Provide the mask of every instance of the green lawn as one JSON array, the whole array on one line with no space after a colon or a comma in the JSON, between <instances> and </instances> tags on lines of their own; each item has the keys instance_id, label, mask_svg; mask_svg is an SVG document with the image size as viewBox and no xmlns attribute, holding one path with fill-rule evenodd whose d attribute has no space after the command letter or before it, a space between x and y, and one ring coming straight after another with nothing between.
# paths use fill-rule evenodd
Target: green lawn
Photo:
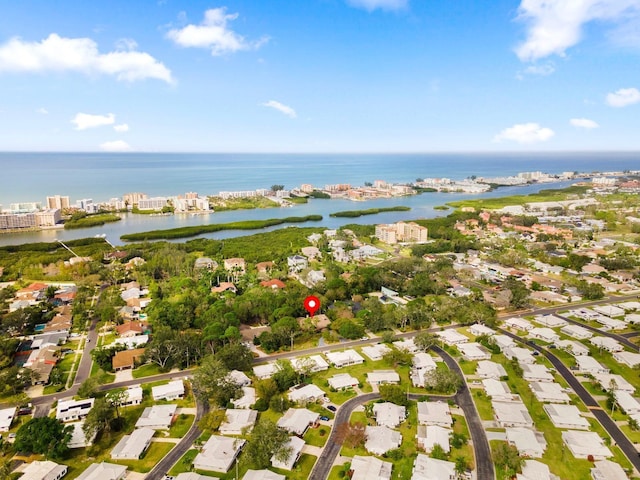
<instances>
[{"instance_id":1,"label":"green lawn","mask_svg":"<svg viewBox=\"0 0 640 480\"><path fill-rule=\"evenodd\" d=\"M195 458L199 451L195 449L189 449L183 456L171 469L168 473L173 476L175 476L181 473L191 471L191 466Z\"/></svg>"},{"instance_id":2,"label":"green lawn","mask_svg":"<svg viewBox=\"0 0 640 480\"><path fill-rule=\"evenodd\" d=\"M307 444L320 447L324 446L329 436L331 431L331 427L323 425L321 425L317 428L309 428L305 434L304 439Z\"/></svg>"},{"instance_id":3,"label":"green lawn","mask_svg":"<svg viewBox=\"0 0 640 480\"><path fill-rule=\"evenodd\" d=\"M475 404L481 419L489 421L494 419L494 417L490 399L486 394L482 388L474 389L476 388L470 390Z\"/></svg>"},{"instance_id":4,"label":"green lawn","mask_svg":"<svg viewBox=\"0 0 640 480\"><path fill-rule=\"evenodd\" d=\"M170 428L169 432L169 436L175 438L180 438L184 437L192 425L196 415L184 414L180 414L174 423Z\"/></svg>"},{"instance_id":5,"label":"green lawn","mask_svg":"<svg viewBox=\"0 0 640 480\"><path fill-rule=\"evenodd\" d=\"M163 373L167 373L161 371L160 367L156 364L150 364L146 364L139 367L133 370L132 373L133 378L136 379Z\"/></svg>"}]
</instances>

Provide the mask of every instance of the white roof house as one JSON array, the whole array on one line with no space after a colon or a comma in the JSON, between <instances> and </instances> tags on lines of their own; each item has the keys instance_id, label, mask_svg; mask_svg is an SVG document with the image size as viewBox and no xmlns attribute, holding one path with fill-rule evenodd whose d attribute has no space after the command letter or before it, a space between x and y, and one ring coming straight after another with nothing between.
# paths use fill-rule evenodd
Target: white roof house
<instances>
[{"instance_id":1,"label":"white roof house","mask_svg":"<svg viewBox=\"0 0 640 480\"><path fill-rule=\"evenodd\" d=\"M602 460L613 456L612 452L606 447L601 437L596 432L584 431L568 430L562 432L562 438L574 457L586 459L591 455L595 460Z\"/></svg>"},{"instance_id":2,"label":"white roof house","mask_svg":"<svg viewBox=\"0 0 640 480\"><path fill-rule=\"evenodd\" d=\"M519 401L518 395L514 395L510 390L506 382L494 379L483 379L482 383L486 393L493 401L503 401L507 402L514 401Z\"/></svg>"},{"instance_id":3,"label":"white roof house","mask_svg":"<svg viewBox=\"0 0 640 480\"><path fill-rule=\"evenodd\" d=\"M600 305L598 306L594 306L592 309L601 314L610 317L615 317L622 316L626 313L624 309L617 306L611 305Z\"/></svg>"},{"instance_id":4,"label":"white roof house","mask_svg":"<svg viewBox=\"0 0 640 480\"><path fill-rule=\"evenodd\" d=\"M515 342L512 338L507 335L503 334L497 334L492 337L493 340L496 345L503 351L506 347L510 347L515 346Z\"/></svg>"},{"instance_id":5,"label":"white roof house","mask_svg":"<svg viewBox=\"0 0 640 480\"><path fill-rule=\"evenodd\" d=\"M65 465L60 465L47 459L46 461L34 461L28 464L23 470L23 474L20 478L23 480L60 480L67 472L68 467Z\"/></svg>"},{"instance_id":6,"label":"white roof house","mask_svg":"<svg viewBox=\"0 0 640 480\"><path fill-rule=\"evenodd\" d=\"M68 426L73 427L72 435L68 445L69 449L83 448L91 445L95 437L97 432L95 432L91 438L87 438L83 429L84 424L84 420L82 421L69 423Z\"/></svg>"},{"instance_id":7,"label":"white roof house","mask_svg":"<svg viewBox=\"0 0 640 480\"><path fill-rule=\"evenodd\" d=\"M412 356L412 367L413 369L422 371L422 373L433 370L437 369L437 366L432 356L425 352L418 352Z\"/></svg>"},{"instance_id":8,"label":"white roof house","mask_svg":"<svg viewBox=\"0 0 640 480\"><path fill-rule=\"evenodd\" d=\"M574 356L588 355L590 350L581 343L571 340L561 340L556 343L557 347L569 353Z\"/></svg>"},{"instance_id":9,"label":"white roof house","mask_svg":"<svg viewBox=\"0 0 640 480\"><path fill-rule=\"evenodd\" d=\"M625 310L625 311L629 311L640 310L640 302L636 301L628 301L630 302L625 302L617 304L616 306Z\"/></svg>"},{"instance_id":10,"label":"white roof house","mask_svg":"<svg viewBox=\"0 0 640 480\"><path fill-rule=\"evenodd\" d=\"M287 459L284 461L279 460L274 457L271 458L271 463L273 467L277 468L291 471L292 470L300 455L305 444L304 440L296 436L290 436L286 447L291 449L290 453Z\"/></svg>"},{"instance_id":11,"label":"white roof house","mask_svg":"<svg viewBox=\"0 0 640 480\"><path fill-rule=\"evenodd\" d=\"M359 385L359 380L349 374L345 373L346 374L337 374L329 378L328 381L330 387L335 390L344 390L349 388L353 388Z\"/></svg>"},{"instance_id":12,"label":"white roof house","mask_svg":"<svg viewBox=\"0 0 640 480\"><path fill-rule=\"evenodd\" d=\"M149 342L149 335L138 335L123 337L116 338L113 343L115 345L124 345L127 349L131 350L132 349L141 347L145 345Z\"/></svg>"},{"instance_id":13,"label":"white roof house","mask_svg":"<svg viewBox=\"0 0 640 480\"><path fill-rule=\"evenodd\" d=\"M390 450L397 448L402 444L402 437L401 433L386 426L367 426L365 429L365 435L366 439L365 444L365 449L369 452L378 455L383 455Z\"/></svg>"},{"instance_id":14,"label":"white roof house","mask_svg":"<svg viewBox=\"0 0 640 480\"><path fill-rule=\"evenodd\" d=\"M625 321L614 319L604 315L599 315L594 319L603 326L603 330L618 330L625 329L627 325Z\"/></svg>"},{"instance_id":15,"label":"white roof house","mask_svg":"<svg viewBox=\"0 0 640 480\"><path fill-rule=\"evenodd\" d=\"M326 393L315 384L309 384L302 386L292 387L289 392L288 395L289 400L296 403L306 404L309 403L314 402L325 397Z\"/></svg>"},{"instance_id":16,"label":"white roof house","mask_svg":"<svg viewBox=\"0 0 640 480\"><path fill-rule=\"evenodd\" d=\"M254 373L258 379L264 379L272 377L278 370L277 364L273 362L268 363L254 366L253 369Z\"/></svg>"},{"instance_id":17,"label":"white roof house","mask_svg":"<svg viewBox=\"0 0 640 480\"><path fill-rule=\"evenodd\" d=\"M402 340L393 342L393 344L397 349L406 351L410 353L415 353L419 350L417 346L415 345L414 340L413 338L407 338Z\"/></svg>"},{"instance_id":18,"label":"white roof house","mask_svg":"<svg viewBox=\"0 0 640 480\"><path fill-rule=\"evenodd\" d=\"M533 427L533 421L524 404L517 402L500 402L492 401L492 405L496 419L499 425L504 428L509 427Z\"/></svg>"},{"instance_id":19,"label":"white roof house","mask_svg":"<svg viewBox=\"0 0 640 480\"><path fill-rule=\"evenodd\" d=\"M550 328L546 327L537 327L531 329L528 333L529 338L536 338L544 341L549 343L553 343L559 340L560 336L556 332Z\"/></svg>"},{"instance_id":20,"label":"white roof house","mask_svg":"<svg viewBox=\"0 0 640 480\"><path fill-rule=\"evenodd\" d=\"M543 403L547 402L552 403L570 403L570 398L566 392L565 392L560 384L553 382L530 382L529 386L537 400Z\"/></svg>"},{"instance_id":21,"label":"white roof house","mask_svg":"<svg viewBox=\"0 0 640 480\"><path fill-rule=\"evenodd\" d=\"M417 433L416 437L418 446L428 453L431 452L436 444L440 445L445 453L450 453L450 447L449 440L453 430L434 425L419 425L417 428Z\"/></svg>"},{"instance_id":22,"label":"white roof house","mask_svg":"<svg viewBox=\"0 0 640 480\"><path fill-rule=\"evenodd\" d=\"M629 480L623 468L617 463L607 460L601 460L594 462L594 468L591 469L591 476L593 480Z\"/></svg>"},{"instance_id":23,"label":"white roof house","mask_svg":"<svg viewBox=\"0 0 640 480\"><path fill-rule=\"evenodd\" d=\"M251 407L256 401L256 393L255 388L251 387L246 387L242 387L242 395L240 398L232 400L231 401L235 408L247 409Z\"/></svg>"},{"instance_id":24,"label":"white roof house","mask_svg":"<svg viewBox=\"0 0 640 480\"><path fill-rule=\"evenodd\" d=\"M216 435L212 435L209 439L203 446L201 450L196 456L193 462L194 467L199 470L219 472L225 473L230 469L234 461L244 446L246 441L242 439L227 437Z\"/></svg>"},{"instance_id":25,"label":"white roof house","mask_svg":"<svg viewBox=\"0 0 640 480\"><path fill-rule=\"evenodd\" d=\"M16 407L11 407L0 410L0 432L7 432L10 430L16 411Z\"/></svg>"},{"instance_id":26,"label":"white roof house","mask_svg":"<svg viewBox=\"0 0 640 480\"><path fill-rule=\"evenodd\" d=\"M143 390L140 385L131 386L124 390L125 394L124 397L123 402L120 406L125 406L138 405L142 402L143 398Z\"/></svg>"},{"instance_id":27,"label":"white roof house","mask_svg":"<svg viewBox=\"0 0 640 480\"><path fill-rule=\"evenodd\" d=\"M461 353L464 359L468 361L490 360L491 354L485 347L480 344L476 342L460 344L456 346Z\"/></svg>"},{"instance_id":28,"label":"white roof house","mask_svg":"<svg viewBox=\"0 0 640 480\"><path fill-rule=\"evenodd\" d=\"M418 422L422 425L436 425L444 427L452 427L453 421L448 403L440 401L432 402L425 402L417 402L418 412Z\"/></svg>"},{"instance_id":29,"label":"white roof house","mask_svg":"<svg viewBox=\"0 0 640 480\"><path fill-rule=\"evenodd\" d=\"M384 344L374 344L376 345L371 345L363 347L362 350L363 354L372 360L375 361L381 360L385 354L391 350L390 347Z\"/></svg>"},{"instance_id":30,"label":"white roof house","mask_svg":"<svg viewBox=\"0 0 640 480\"><path fill-rule=\"evenodd\" d=\"M293 367L297 372L301 372L306 370L311 373L315 373L329 369L329 365L323 357L319 355L312 355L312 356L300 358L295 358L290 361Z\"/></svg>"},{"instance_id":31,"label":"white roof house","mask_svg":"<svg viewBox=\"0 0 640 480\"><path fill-rule=\"evenodd\" d=\"M523 371L523 378L528 381L533 382L554 382L554 376L545 365L539 364L523 364L521 367Z\"/></svg>"},{"instance_id":32,"label":"white roof house","mask_svg":"<svg viewBox=\"0 0 640 480\"><path fill-rule=\"evenodd\" d=\"M627 414L640 414L640 403L637 399L633 397L631 393L624 391L620 390L616 390L613 392L616 401L619 407Z\"/></svg>"},{"instance_id":33,"label":"white roof house","mask_svg":"<svg viewBox=\"0 0 640 480\"><path fill-rule=\"evenodd\" d=\"M553 328L560 327L567 325L566 321L556 316L549 314L545 315L538 315L534 317L534 321L539 324L549 327Z\"/></svg>"},{"instance_id":34,"label":"white roof house","mask_svg":"<svg viewBox=\"0 0 640 480\"><path fill-rule=\"evenodd\" d=\"M398 384L400 381L400 377L398 373L394 370L376 370L367 373L367 382L372 385L393 384Z\"/></svg>"},{"instance_id":35,"label":"white roof house","mask_svg":"<svg viewBox=\"0 0 640 480\"><path fill-rule=\"evenodd\" d=\"M599 373L609 373L609 369L603 366L591 356L579 356L574 358L576 358L576 362L577 370L581 373L588 373L593 375Z\"/></svg>"},{"instance_id":36,"label":"white roof house","mask_svg":"<svg viewBox=\"0 0 640 480\"><path fill-rule=\"evenodd\" d=\"M177 409L177 405L173 404L168 405L155 405L150 407L146 407L136 423L136 428L147 427L154 429L169 429L170 427Z\"/></svg>"},{"instance_id":37,"label":"white roof house","mask_svg":"<svg viewBox=\"0 0 640 480\"><path fill-rule=\"evenodd\" d=\"M211 477L198 474L199 473L191 472L183 472L174 477L174 480L209 480L212 478ZM278 477L278 480L280 480L280 477ZM284 477L282 477L282 480L284 480ZM247 478L246 476L243 478Z\"/></svg>"},{"instance_id":38,"label":"white roof house","mask_svg":"<svg viewBox=\"0 0 640 480\"><path fill-rule=\"evenodd\" d=\"M456 345L469 342L470 339L466 336L452 329L445 330L436 332L436 335L446 344L450 346Z\"/></svg>"},{"instance_id":39,"label":"white roof house","mask_svg":"<svg viewBox=\"0 0 640 480\"><path fill-rule=\"evenodd\" d=\"M248 386L251 384L251 380L244 372L237 370L231 370L228 375L228 378L234 381L234 382L242 387Z\"/></svg>"},{"instance_id":40,"label":"white roof house","mask_svg":"<svg viewBox=\"0 0 640 480\"><path fill-rule=\"evenodd\" d=\"M585 418L581 416L580 411L575 405L549 404L545 404L543 407L545 411L550 418L552 422L557 428L564 429L570 429L589 430L589 423Z\"/></svg>"},{"instance_id":41,"label":"white roof house","mask_svg":"<svg viewBox=\"0 0 640 480\"><path fill-rule=\"evenodd\" d=\"M469 327L468 330L472 335L477 336L484 335L488 336L492 336L496 334L496 331L488 327L483 324L474 324Z\"/></svg>"},{"instance_id":42,"label":"white roof house","mask_svg":"<svg viewBox=\"0 0 640 480\"><path fill-rule=\"evenodd\" d=\"M286 477L266 469L260 470L256 470L248 469L245 475L242 480L286 480ZM211 477L206 477L207 480ZM181 479L175 479L178 480L183 480Z\"/></svg>"},{"instance_id":43,"label":"white roof house","mask_svg":"<svg viewBox=\"0 0 640 480\"><path fill-rule=\"evenodd\" d=\"M366 456L354 455L351 462L351 480L390 480L393 464L389 462L386 462L372 456Z\"/></svg>"},{"instance_id":44,"label":"white roof house","mask_svg":"<svg viewBox=\"0 0 640 480\"><path fill-rule=\"evenodd\" d=\"M351 365L360 364L364 363L364 358L360 355L353 349L348 349L350 350L329 352L325 354L330 363L334 365L336 368L340 368Z\"/></svg>"},{"instance_id":45,"label":"white roof house","mask_svg":"<svg viewBox=\"0 0 640 480\"><path fill-rule=\"evenodd\" d=\"M622 390L631 393L635 393L635 387L631 384L623 377L621 375L606 373L596 373L592 375L599 384L603 390L608 391L612 389L615 390Z\"/></svg>"},{"instance_id":46,"label":"white roof house","mask_svg":"<svg viewBox=\"0 0 640 480\"><path fill-rule=\"evenodd\" d=\"M549 467L545 464L541 462L534 460L525 460L522 469L522 473L517 474L516 479L519 480L556 480L558 477L551 475Z\"/></svg>"},{"instance_id":47,"label":"white roof house","mask_svg":"<svg viewBox=\"0 0 640 480\"><path fill-rule=\"evenodd\" d=\"M592 331L578 325L570 324L561 328L561 332L569 336L580 340L585 339L590 339L593 335Z\"/></svg>"},{"instance_id":48,"label":"white roof house","mask_svg":"<svg viewBox=\"0 0 640 480\"><path fill-rule=\"evenodd\" d=\"M148 448L155 433L153 429L144 427L136 429L129 435L124 435L112 450L110 455L112 459L120 459L135 460L139 459Z\"/></svg>"},{"instance_id":49,"label":"white roof house","mask_svg":"<svg viewBox=\"0 0 640 480\"><path fill-rule=\"evenodd\" d=\"M640 323L640 314L634 313L636 314L629 314L625 315L625 322L633 324Z\"/></svg>"},{"instance_id":50,"label":"white roof house","mask_svg":"<svg viewBox=\"0 0 640 480\"><path fill-rule=\"evenodd\" d=\"M94 402L93 397L88 399L76 400L71 399L67 400L60 400L57 405L56 414L56 419L65 422L78 420L86 416L93 406Z\"/></svg>"},{"instance_id":51,"label":"white roof house","mask_svg":"<svg viewBox=\"0 0 640 480\"><path fill-rule=\"evenodd\" d=\"M442 460L431 458L423 454L418 454L414 463L411 480L453 480L456 478L455 467L454 463Z\"/></svg>"},{"instance_id":52,"label":"white roof house","mask_svg":"<svg viewBox=\"0 0 640 480\"><path fill-rule=\"evenodd\" d=\"M504 368L501 364L491 361L487 360L483 360L478 362L477 368L475 374L482 378L489 378L498 379L507 376L506 370Z\"/></svg>"},{"instance_id":53,"label":"white roof house","mask_svg":"<svg viewBox=\"0 0 640 480\"><path fill-rule=\"evenodd\" d=\"M590 339L590 342L599 349L603 349L609 352L619 352L623 350L623 346L616 340L610 337L597 336Z\"/></svg>"},{"instance_id":54,"label":"white roof house","mask_svg":"<svg viewBox=\"0 0 640 480\"><path fill-rule=\"evenodd\" d=\"M515 446L521 456L536 458L542 457L546 448L547 444L542 433L536 432L532 429L519 427L510 427L505 429L506 437L508 443Z\"/></svg>"},{"instance_id":55,"label":"white roof house","mask_svg":"<svg viewBox=\"0 0 640 480\"><path fill-rule=\"evenodd\" d=\"M633 368L637 365L640 365L640 354L631 352L623 351L618 352L614 352L612 355L615 360L620 363L628 366Z\"/></svg>"},{"instance_id":56,"label":"white roof house","mask_svg":"<svg viewBox=\"0 0 640 480\"><path fill-rule=\"evenodd\" d=\"M290 408L277 422L277 426L282 428L295 435L303 436L309 426L318 422L320 415L305 408Z\"/></svg>"},{"instance_id":57,"label":"white roof house","mask_svg":"<svg viewBox=\"0 0 640 480\"><path fill-rule=\"evenodd\" d=\"M152 387L152 396L155 401L162 400L174 400L179 398L183 398L185 390L184 387L184 382L181 380L174 380L165 385L161 385Z\"/></svg>"},{"instance_id":58,"label":"white roof house","mask_svg":"<svg viewBox=\"0 0 640 480\"><path fill-rule=\"evenodd\" d=\"M93 463L78 476L76 480L124 480L126 476L127 468L126 466L104 462L99 463Z\"/></svg>"},{"instance_id":59,"label":"white roof house","mask_svg":"<svg viewBox=\"0 0 640 480\"><path fill-rule=\"evenodd\" d=\"M505 325L511 328L514 328L518 330L529 331L534 328L533 324L527 320L517 317L512 317L504 321Z\"/></svg>"},{"instance_id":60,"label":"white roof house","mask_svg":"<svg viewBox=\"0 0 640 480\"><path fill-rule=\"evenodd\" d=\"M222 435L242 435L245 431L249 431L254 426L257 419L258 411L247 409L227 409L225 413L225 421L220 424L219 431Z\"/></svg>"},{"instance_id":61,"label":"white roof house","mask_svg":"<svg viewBox=\"0 0 640 480\"><path fill-rule=\"evenodd\" d=\"M386 426L393 428L397 426L406 419L406 407L402 406L399 406L389 402L382 403L376 403L373 407L373 412L377 425L382 426Z\"/></svg>"},{"instance_id":62,"label":"white roof house","mask_svg":"<svg viewBox=\"0 0 640 480\"><path fill-rule=\"evenodd\" d=\"M521 366L524 364L531 364L535 363L535 358L530 350L522 347L512 346L514 347L505 347L503 350L504 355L510 360L516 360Z\"/></svg>"}]
</instances>

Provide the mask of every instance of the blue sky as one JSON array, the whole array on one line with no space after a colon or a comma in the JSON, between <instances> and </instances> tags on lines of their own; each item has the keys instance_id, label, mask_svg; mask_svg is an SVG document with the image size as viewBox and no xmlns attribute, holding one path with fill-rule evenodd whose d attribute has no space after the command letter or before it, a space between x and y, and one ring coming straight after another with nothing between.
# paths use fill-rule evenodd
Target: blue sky
<instances>
[{"instance_id":1,"label":"blue sky","mask_svg":"<svg viewBox=\"0 0 640 480\"><path fill-rule=\"evenodd\" d=\"M640 0L495 0L484 2L465 0L246 0L215 2L165 0L151 1L24 1L4 3L0 20L0 151L362 152L640 150Z\"/></svg>"}]
</instances>

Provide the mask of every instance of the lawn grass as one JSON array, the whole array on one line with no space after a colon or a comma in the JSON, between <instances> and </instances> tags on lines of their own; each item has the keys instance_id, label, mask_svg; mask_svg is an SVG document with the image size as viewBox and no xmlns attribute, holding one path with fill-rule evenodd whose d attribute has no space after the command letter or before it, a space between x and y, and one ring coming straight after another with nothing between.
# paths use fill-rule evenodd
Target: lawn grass
<instances>
[{"instance_id":1,"label":"lawn grass","mask_svg":"<svg viewBox=\"0 0 640 480\"><path fill-rule=\"evenodd\" d=\"M491 198L469 199L451 202L445 204L457 208L464 207L473 207L477 210L488 209L497 209L512 205L521 205L531 202L547 202L564 200L573 195L585 193L587 187L572 186L564 189L545 189L529 195L517 195L502 197Z\"/></svg>"},{"instance_id":2,"label":"lawn grass","mask_svg":"<svg viewBox=\"0 0 640 480\"><path fill-rule=\"evenodd\" d=\"M189 449L181 458L171 469L168 473L172 476L177 476L178 474L191 471L191 466L195 458L199 451L195 449Z\"/></svg>"},{"instance_id":3,"label":"lawn grass","mask_svg":"<svg viewBox=\"0 0 640 480\"><path fill-rule=\"evenodd\" d=\"M195 415L185 414L179 414L175 422L171 426L169 430L169 437L176 438L180 438L184 437L191 427L195 419Z\"/></svg>"},{"instance_id":4,"label":"lawn grass","mask_svg":"<svg viewBox=\"0 0 640 480\"><path fill-rule=\"evenodd\" d=\"M473 399L479 414L481 420L489 421L493 421L494 419L493 411L490 398L486 394L483 389L479 388L480 389L471 389Z\"/></svg>"},{"instance_id":5,"label":"lawn grass","mask_svg":"<svg viewBox=\"0 0 640 480\"><path fill-rule=\"evenodd\" d=\"M136 379L159 374L164 373L157 364L150 363L141 366L133 370L132 373L133 378Z\"/></svg>"},{"instance_id":6,"label":"lawn grass","mask_svg":"<svg viewBox=\"0 0 640 480\"><path fill-rule=\"evenodd\" d=\"M331 432L331 428L325 425L321 425L316 428L309 428L305 434L303 438L307 444L320 447L324 446Z\"/></svg>"},{"instance_id":7,"label":"lawn grass","mask_svg":"<svg viewBox=\"0 0 640 480\"><path fill-rule=\"evenodd\" d=\"M307 480L309 477L312 469L318 457L308 454L301 454L299 459L295 465L292 471L282 470L273 468L274 471L283 475L289 480Z\"/></svg>"}]
</instances>

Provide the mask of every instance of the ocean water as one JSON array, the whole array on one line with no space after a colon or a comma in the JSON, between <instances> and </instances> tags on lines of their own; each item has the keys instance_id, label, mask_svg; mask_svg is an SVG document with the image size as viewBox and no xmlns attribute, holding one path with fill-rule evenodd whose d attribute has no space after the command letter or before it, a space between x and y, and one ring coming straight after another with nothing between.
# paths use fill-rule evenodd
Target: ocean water
<instances>
[{"instance_id":1,"label":"ocean water","mask_svg":"<svg viewBox=\"0 0 640 480\"><path fill-rule=\"evenodd\" d=\"M72 203L81 198L91 198L98 203L136 190L153 196L182 194L193 190L202 195L216 194L223 190L248 190L282 184L288 189L306 182L321 187L326 184L347 183L358 185L378 179L394 182L410 182L419 177L444 177L462 179L471 176L506 176L525 171L541 171L551 173L570 171L585 172L640 169L640 153L509 154L354 155L206 154L124 154L0 153L0 203L7 207L10 203L22 201L45 201L47 195L69 195ZM453 200L532 193L544 188L562 188L572 182L502 188L479 195L448 193L427 193L420 195L362 202L312 199L309 203L288 208L219 212L201 216L179 215L160 217L126 214L122 221L88 229L62 230L0 234L0 245L16 244L41 241L68 240L105 234L111 243L122 244L120 236L127 233L194 225L317 214L323 215L323 221L303 225L336 228L347 223L385 223L422 218L430 218L448 214L432 208ZM412 208L406 212L391 212L354 219L328 217L332 212L365 208L385 207L403 204ZM253 233L245 231L224 231L203 235L207 238L226 238Z\"/></svg>"}]
</instances>

